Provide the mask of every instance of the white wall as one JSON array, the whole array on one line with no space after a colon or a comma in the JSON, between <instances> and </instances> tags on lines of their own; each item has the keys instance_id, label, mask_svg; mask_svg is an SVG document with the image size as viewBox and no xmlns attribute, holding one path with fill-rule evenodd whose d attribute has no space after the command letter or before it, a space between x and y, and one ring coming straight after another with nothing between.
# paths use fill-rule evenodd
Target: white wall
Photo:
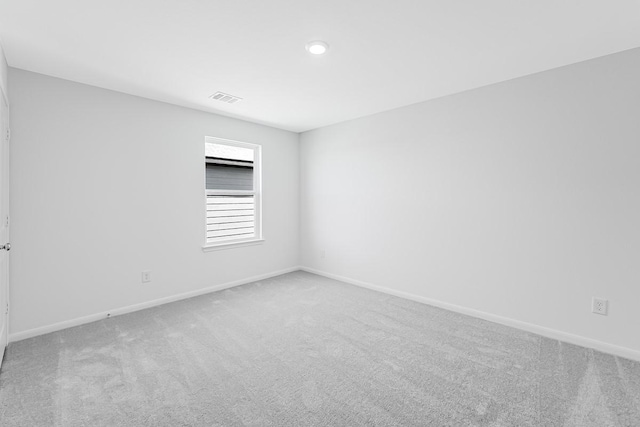
<instances>
[{"instance_id":1,"label":"white wall","mask_svg":"<svg viewBox=\"0 0 640 427\"><path fill-rule=\"evenodd\" d=\"M640 49L637 49L304 133L301 137L301 218L302 264L314 269L398 291L488 313L635 350L640 350L640 78ZM610 299L610 315L606 317L590 314L591 296Z\"/></svg>"},{"instance_id":2,"label":"white wall","mask_svg":"<svg viewBox=\"0 0 640 427\"><path fill-rule=\"evenodd\" d=\"M8 67L2 46L0 43L0 89L8 96L7 88L8 84Z\"/></svg>"},{"instance_id":3,"label":"white wall","mask_svg":"<svg viewBox=\"0 0 640 427\"><path fill-rule=\"evenodd\" d=\"M298 266L299 155L298 134L10 68L10 91L12 95L12 166L11 189L12 194L11 335L23 336L25 331L118 308ZM263 146L263 229L266 242L261 245L203 253L205 210L204 183L204 135L256 143ZM141 270L152 270L152 283L141 284Z\"/></svg>"}]
</instances>

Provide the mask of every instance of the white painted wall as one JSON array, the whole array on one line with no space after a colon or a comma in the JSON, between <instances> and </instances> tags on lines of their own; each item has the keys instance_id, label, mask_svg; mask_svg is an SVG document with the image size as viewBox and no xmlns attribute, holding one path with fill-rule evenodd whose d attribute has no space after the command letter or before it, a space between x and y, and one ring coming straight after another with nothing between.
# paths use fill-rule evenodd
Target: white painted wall
<instances>
[{"instance_id":1,"label":"white painted wall","mask_svg":"<svg viewBox=\"0 0 640 427\"><path fill-rule=\"evenodd\" d=\"M2 46L0 43L0 89L4 91L4 93L8 95L7 89L8 85L8 67Z\"/></svg>"},{"instance_id":2,"label":"white painted wall","mask_svg":"<svg viewBox=\"0 0 640 427\"><path fill-rule=\"evenodd\" d=\"M299 153L298 134L10 68L10 91L12 95L12 150L11 154L12 230L11 335L24 335L25 331L114 309L298 266ZM203 253L205 210L204 181L204 135L256 143L263 146L263 229L266 242L261 245ZM141 270L152 270L152 283L141 284Z\"/></svg>"},{"instance_id":3,"label":"white painted wall","mask_svg":"<svg viewBox=\"0 0 640 427\"><path fill-rule=\"evenodd\" d=\"M332 274L476 310L635 350L640 350L640 84L640 48L629 51L316 130L301 134L301 242L302 265ZM590 314L591 296L610 299L610 315L606 317Z\"/></svg>"}]
</instances>

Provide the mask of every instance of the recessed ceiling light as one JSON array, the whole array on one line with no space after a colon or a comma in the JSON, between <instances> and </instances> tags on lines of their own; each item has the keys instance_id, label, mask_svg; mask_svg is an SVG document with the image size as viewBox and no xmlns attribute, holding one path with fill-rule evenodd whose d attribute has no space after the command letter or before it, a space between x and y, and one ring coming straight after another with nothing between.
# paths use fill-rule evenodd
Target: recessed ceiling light
<instances>
[{"instance_id":1,"label":"recessed ceiling light","mask_svg":"<svg viewBox=\"0 0 640 427\"><path fill-rule=\"evenodd\" d=\"M326 42L318 40L315 41L312 41L308 43L307 43L305 47L308 52L315 55L322 55L328 50L329 46Z\"/></svg>"}]
</instances>

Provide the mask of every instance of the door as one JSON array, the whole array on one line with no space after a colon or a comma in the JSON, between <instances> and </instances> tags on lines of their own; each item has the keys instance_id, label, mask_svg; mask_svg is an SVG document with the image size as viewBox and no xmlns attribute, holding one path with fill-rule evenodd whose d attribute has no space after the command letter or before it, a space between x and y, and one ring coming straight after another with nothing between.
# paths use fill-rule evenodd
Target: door
<instances>
[{"instance_id":1,"label":"door","mask_svg":"<svg viewBox=\"0 0 640 427\"><path fill-rule=\"evenodd\" d=\"M9 306L8 302L9 292L9 251L10 247L9 240L9 140L10 136L9 127L9 110L7 98L0 88L0 137L1 141L0 146L0 365L4 355L4 351L8 342L8 312Z\"/></svg>"}]
</instances>

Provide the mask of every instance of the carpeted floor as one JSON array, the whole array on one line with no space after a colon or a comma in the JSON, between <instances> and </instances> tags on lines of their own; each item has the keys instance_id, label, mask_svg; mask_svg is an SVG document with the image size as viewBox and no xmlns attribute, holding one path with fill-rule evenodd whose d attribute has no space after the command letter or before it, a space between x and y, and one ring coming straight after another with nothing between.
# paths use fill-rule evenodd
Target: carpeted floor
<instances>
[{"instance_id":1,"label":"carpeted floor","mask_svg":"<svg viewBox=\"0 0 640 427\"><path fill-rule=\"evenodd\" d=\"M554 340L302 272L298 272L10 344L0 376L0 424L4 426L482 426L640 426L640 364Z\"/></svg>"}]
</instances>

